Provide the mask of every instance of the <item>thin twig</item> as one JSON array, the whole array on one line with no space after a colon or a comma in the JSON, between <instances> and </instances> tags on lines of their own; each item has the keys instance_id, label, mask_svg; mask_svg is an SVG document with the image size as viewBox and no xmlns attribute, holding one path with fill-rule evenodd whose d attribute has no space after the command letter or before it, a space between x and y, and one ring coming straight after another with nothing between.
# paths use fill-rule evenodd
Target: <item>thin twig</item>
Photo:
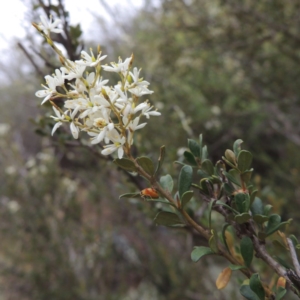
<instances>
[{"instance_id":1,"label":"thin twig","mask_svg":"<svg viewBox=\"0 0 300 300\"><path fill-rule=\"evenodd\" d=\"M289 238L287 238L287 241L289 248L291 256L295 270L296 273L299 277L300 279L300 267L299 263L295 249L294 245L291 239Z\"/></svg>"}]
</instances>

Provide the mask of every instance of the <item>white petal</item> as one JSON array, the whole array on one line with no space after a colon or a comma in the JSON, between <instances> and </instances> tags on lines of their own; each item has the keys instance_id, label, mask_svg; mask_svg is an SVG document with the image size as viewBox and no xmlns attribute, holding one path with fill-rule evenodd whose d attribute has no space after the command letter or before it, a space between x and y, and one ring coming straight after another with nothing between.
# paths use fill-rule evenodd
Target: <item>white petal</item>
<instances>
[{"instance_id":1,"label":"white petal","mask_svg":"<svg viewBox=\"0 0 300 300\"><path fill-rule=\"evenodd\" d=\"M118 150L118 157L120 160L123 156L124 152L123 147L119 147Z\"/></svg>"},{"instance_id":2,"label":"white petal","mask_svg":"<svg viewBox=\"0 0 300 300\"><path fill-rule=\"evenodd\" d=\"M72 122L70 125L70 129L72 134L74 138L74 139L78 139L79 133L79 131L75 124Z\"/></svg>"},{"instance_id":3,"label":"white petal","mask_svg":"<svg viewBox=\"0 0 300 300\"><path fill-rule=\"evenodd\" d=\"M62 125L62 122L57 122L54 126L52 130L51 134L53 137L53 135L58 128Z\"/></svg>"},{"instance_id":4,"label":"white petal","mask_svg":"<svg viewBox=\"0 0 300 300\"><path fill-rule=\"evenodd\" d=\"M104 149L101 151L101 154L105 155L109 155L113 153L113 152L117 150L117 147L113 145L110 145L108 146Z\"/></svg>"}]
</instances>

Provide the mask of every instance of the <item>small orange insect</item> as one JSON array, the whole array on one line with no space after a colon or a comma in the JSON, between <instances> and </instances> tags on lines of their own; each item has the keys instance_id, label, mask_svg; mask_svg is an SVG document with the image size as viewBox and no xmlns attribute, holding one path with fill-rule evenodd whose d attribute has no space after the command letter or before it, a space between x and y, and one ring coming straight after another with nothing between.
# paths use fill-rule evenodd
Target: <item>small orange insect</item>
<instances>
[{"instance_id":1,"label":"small orange insect","mask_svg":"<svg viewBox=\"0 0 300 300\"><path fill-rule=\"evenodd\" d=\"M156 189L154 188L145 188L147 189L143 189L140 193L141 197L144 198L148 198L155 199L159 198L159 195Z\"/></svg>"}]
</instances>

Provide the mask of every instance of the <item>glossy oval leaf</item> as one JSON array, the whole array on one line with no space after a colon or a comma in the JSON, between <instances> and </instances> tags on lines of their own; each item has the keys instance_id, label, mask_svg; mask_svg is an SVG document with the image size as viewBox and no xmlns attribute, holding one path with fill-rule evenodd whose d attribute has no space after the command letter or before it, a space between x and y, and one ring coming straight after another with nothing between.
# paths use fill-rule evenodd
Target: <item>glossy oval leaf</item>
<instances>
[{"instance_id":1,"label":"glossy oval leaf","mask_svg":"<svg viewBox=\"0 0 300 300\"><path fill-rule=\"evenodd\" d=\"M201 161L205 160L206 158L207 160L208 155L207 146L203 146L202 148L201 157Z\"/></svg>"},{"instance_id":2,"label":"glossy oval leaf","mask_svg":"<svg viewBox=\"0 0 300 300\"><path fill-rule=\"evenodd\" d=\"M145 172L152 176L154 175L155 171L154 165L151 159L147 157L143 156L144 157L138 157L136 160L139 165L143 168Z\"/></svg>"},{"instance_id":3,"label":"glossy oval leaf","mask_svg":"<svg viewBox=\"0 0 300 300\"><path fill-rule=\"evenodd\" d=\"M241 241L240 244L240 248L241 254L244 260L246 266L249 267L250 267L253 257L254 249L252 240L249 237L245 236L244 236Z\"/></svg>"},{"instance_id":4,"label":"glossy oval leaf","mask_svg":"<svg viewBox=\"0 0 300 300\"><path fill-rule=\"evenodd\" d=\"M232 169L228 172L224 171L223 173L227 178L229 181L240 187L241 187L241 182L239 176L239 175L235 169Z\"/></svg>"},{"instance_id":5,"label":"glossy oval leaf","mask_svg":"<svg viewBox=\"0 0 300 300\"><path fill-rule=\"evenodd\" d=\"M200 158L201 158L200 153L201 155L200 151L201 152L199 144L195 141L191 139L188 139L188 146L191 152L195 157Z\"/></svg>"},{"instance_id":6,"label":"glossy oval leaf","mask_svg":"<svg viewBox=\"0 0 300 300\"><path fill-rule=\"evenodd\" d=\"M279 287L277 293L276 292L276 296L275 300L279 300L283 299L283 298L287 292L287 290L285 288L281 287Z\"/></svg>"},{"instance_id":7,"label":"glossy oval leaf","mask_svg":"<svg viewBox=\"0 0 300 300\"><path fill-rule=\"evenodd\" d=\"M180 198L181 198L183 194L189 190L192 183L193 170L191 166L185 165L187 166L183 166L180 172L179 177L179 194Z\"/></svg>"},{"instance_id":8,"label":"glossy oval leaf","mask_svg":"<svg viewBox=\"0 0 300 300\"><path fill-rule=\"evenodd\" d=\"M200 168L197 172L197 176L198 174L201 179L205 178L209 178L209 174L208 174L202 170Z\"/></svg>"},{"instance_id":9,"label":"glossy oval leaf","mask_svg":"<svg viewBox=\"0 0 300 300\"><path fill-rule=\"evenodd\" d=\"M249 211L250 203L250 199L249 194L245 193L237 193L234 197L235 204L237 209L240 213L244 213Z\"/></svg>"},{"instance_id":10,"label":"glossy oval leaf","mask_svg":"<svg viewBox=\"0 0 300 300\"><path fill-rule=\"evenodd\" d=\"M260 300L260 299L251 289L249 285L242 285L240 289L240 291L241 295L247 299L248 300Z\"/></svg>"},{"instance_id":11,"label":"glossy oval leaf","mask_svg":"<svg viewBox=\"0 0 300 300\"><path fill-rule=\"evenodd\" d=\"M174 227L182 227L186 225L180 220L180 219L178 215L174 213L162 211L157 214L154 220L157 225L171 226Z\"/></svg>"},{"instance_id":12,"label":"glossy oval leaf","mask_svg":"<svg viewBox=\"0 0 300 300\"><path fill-rule=\"evenodd\" d=\"M264 215L264 207L261 199L257 197L255 197L254 201L253 201L251 206L250 208L253 215Z\"/></svg>"},{"instance_id":13,"label":"glossy oval leaf","mask_svg":"<svg viewBox=\"0 0 300 300\"><path fill-rule=\"evenodd\" d=\"M232 271L241 270L242 269L246 269L246 267L245 266L237 265L230 264L229 267Z\"/></svg>"},{"instance_id":14,"label":"glossy oval leaf","mask_svg":"<svg viewBox=\"0 0 300 300\"><path fill-rule=\"evenodd\" d=\"M225 288L229 282L232 274L232 269L229 267L227 267L220 273L216 281L216 286L219 290Z\"/></svg>"},{"instance_id":15,"label":"glossy oval leaf","mask_svg":"<svg viewBox=\"0 0 300 300\"><path fill-rule=\"evenodd\" d=\"M167 192L172 193L173 189L173 184L174 186L173 180L171 176L172 175L166 174L168 175L161 176L160 179L160 184L164 190L169 191Z\"/></svg>"},{"instance_id":16,"label":"glossy oval leaf","mask_svg":"<svg viewBox=\"0 0 300 300\"><path fill-rule=\"evenodd\" d=\"M240 224L246 223L250 218L251 220L251 215L248 213L241 213L243 214L236 215L234 218L235 221Z\"/></svg>"},{"instance_id":17,"label":"glossy oval leaf","mask_svg":"<svg viewBox=\"0 0 300 300\"><path fill-rule=\"evenodd\" d=\"M181 199L181 205L183 209L186 205L191 199L193 197L194 191L188 191L184 193Z\"/></svg>"},{"instance_id":18,"label":"glossy oval leaf","mask_svg":"<svg viewBox=\"0 0 300 300\"><path fill-rule=\"evenodd\" d=\"M225 152L225 156L228 161L234 165L236 165L236 161L237 162L235 153L232 150L228 149Z\"/></svg>"},{"instance_id":19,"label":"glossy oval leaf","mask_svg":"<svg viewBox=\"0 0 300 300\"><path fill-rule=\"evenodd\" d=\"M202 161L201 166L202 170L206 172L208 175L212 176L214 173L214 167L211 161L207 159L204 159L206 160Z\"/></svg>"},{"instance_id":20,"label":"glossy oval leaf","mask_svg":"<svg viewBox=\"0 0 300 300\"><path fill-rule=\"evenodd\" d=\"M141 196L140 192L135 192L137 193L126 193L119 196L119 199L124 198L140 198Z\"/></svg>"},{"instance_id":21,"label":"glossy oval leaf","mask_svg":"<svg viewBox=\"0 0 300 300\"><path fill-rule=\"evenodd\" d=\"M256 214L258 215L254 215L253 218L253 219L256 223L261 225L269 220L269 217L268 216L260 215Z\"/></svg>"},{"instance_id":22,"label":"glossy oval leaf","mask_svg":"<svg viewBox=\"0 0 300 300\"><path fill-rule=\"evenodd\" d=\"M243 140L239 139L235 141L233 145L233 150L236 156L238 156L238 155L241 150L241 145L243 142Z\"/></svg>"},{"instance_id":23,"label":"glossy oval leaf","mask_svg":"<svg viewBox=\"0 0 300 300\"><path fill-rule=\"evenodd\" d=\"M185 151L184 154L184 156L187 162L193 166L197 166L197 161L196 161L194 156L191 152L187 151Z\"/></svg>"},{"instance_id":24,"label":"glossy oval leaf","mask_svg":"<svg viewBox=\"0 0 300 300\"><path fill-rule=\"evenodd\" d=\"M277 214L274 214L270 215L268 224L265 231L267 236L273 233L279 229L276 228L278 228L281 222L281 216Z\"/></svg>"},{"instance_id":25,"label":"glossy oval leaf","mask_svg":"<svg viewBox=\"0 0 300 300\"><path fill-rule=\"evenodd\" d=\"M130 160L126 158L121 158L123 159L115 159L113 162L119 167L127 171L132 172L136 171L136 168L134 163Z\"/></svg>"},{"instance_id":26,"label":"glossy oval leaf","mask_svg":"<svg viewBox=\"0 0 300 300\"><path fill-rule=\"evenodd\" d=\"M198 247L194 247L193 252L192 250L191 257L192 261L196 262L200 260L203 256L208 255L214 254L214 252L208 247L200 246Z\"/></svg>"},{"instance_id":27,"label":"glossy oval leaf","mask_svg":"<svg viewBox=\"0 0 300 300\"><path fill-rule=\"evenodd\" d=\"M249 151L243 150L239 152L237 159L238 167L241 172L244 172L250 169L252 162L252 158L253 158L252 154Z\"/></svg>"},{"instance_id":28,"label":"glossy oval leaf","mask_svg":"<svg viewBox=\"0 0 300 300\"><path fill-rule=\"evenodd\" d=\"M200 134L199 137L199 141L200 155L200 160L202 157L202 145L203 141L202 134Z\"/></svg>"},{"instance_id":29,"label":"glossy oval leaf","mask_svg":"<svg viewBox=\"0 0 300 300\"><path fill-rule=\"evenodd\" d=\"M250 279L249 284L250 287L253 292L258 296L260 300L264 300L265 298L265 291L263 287L258 274L253 274Z\"/></svg>"}]
</instances>

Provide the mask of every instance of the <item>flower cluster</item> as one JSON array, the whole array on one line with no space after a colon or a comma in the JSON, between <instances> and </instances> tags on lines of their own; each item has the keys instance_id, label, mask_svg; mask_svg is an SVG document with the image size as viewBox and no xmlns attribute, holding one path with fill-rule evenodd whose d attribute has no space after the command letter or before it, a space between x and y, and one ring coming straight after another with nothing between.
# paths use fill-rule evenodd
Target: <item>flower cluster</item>
<instances>
[{"instance_id":1,"label":"flower cluster","mask_svg":"<svg viewBox=\"0 0 300 300\"><path fill-rule=\"evenodd\" d=\"M98 46L96 57L92 50L88 53L84 51L81 52L81 59L74 62L69 60L63 56L62 52L57 48L51 39L50 32L60 32L60 29L56 27L61 23L59 20L47 22L45 18L41 17L42 24L33 24L38 31L44 36L47 41L58 54L63 65L60 69L56 69L54 74L45 76L46 85L42 85L44 89L36 92L37 97L43 98L42 104L48 101L52 104L55 115L51 117L57 122L52 130L52 134L64 123L69 123L71 133L76 140L79 136L80 131L85 131L91 138L91 144L103 143L102 155L108 155L116 151L119 158L123 157L124 152L129 153L133 140L133 136L135 131L144 127L147 123L140 123L141 117L159 116L161 114L154 109L147 100L143 102L139 101L141 96L154 93L148 89L149 82L143 80L140 76L140 69L132 68L133 59L133 55L123 61L120 57L118 62L107 65L101 65L102 60L107 56L102 54ZM108 86L108 80L102 78L101 74L102 70L117 73L121 80L113 86ZM56 99L64 99L64 110L55 103Z\"/></svg>"}]
</instances>

